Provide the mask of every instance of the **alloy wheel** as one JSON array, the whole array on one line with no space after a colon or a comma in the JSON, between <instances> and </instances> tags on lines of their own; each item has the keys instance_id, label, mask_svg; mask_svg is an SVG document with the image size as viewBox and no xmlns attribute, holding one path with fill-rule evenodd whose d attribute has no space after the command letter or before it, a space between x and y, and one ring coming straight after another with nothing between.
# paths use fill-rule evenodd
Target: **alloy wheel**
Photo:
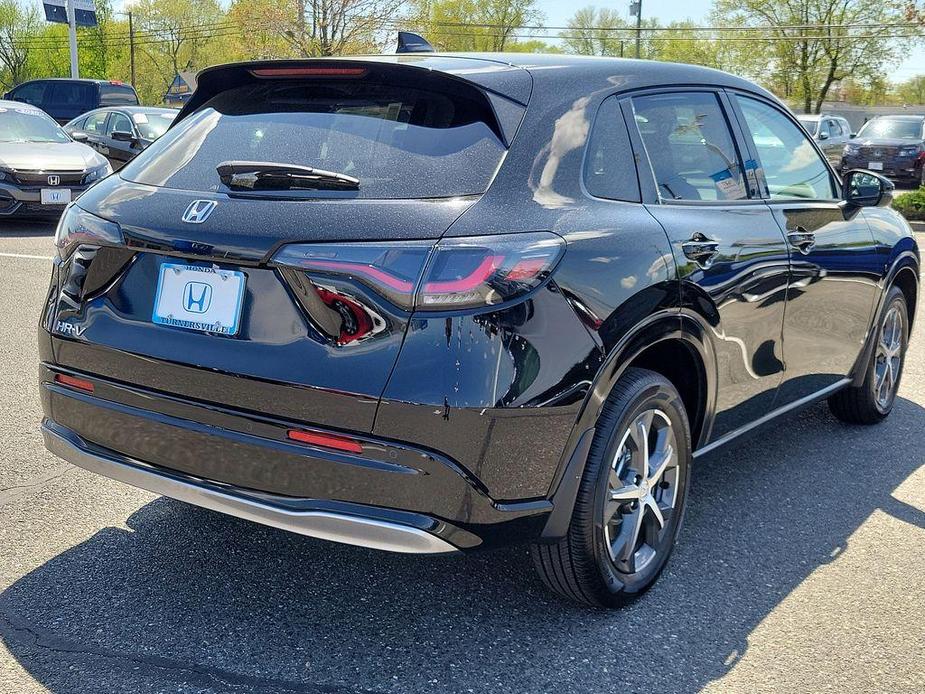
<instances>
[{"instance_id":1,"label":"alloy wheel","mask_svg":"<svg viewBox=\"0 0 925 694\"><path fill-rule=\"evenodd\" d=\"M885 317L880 330L876 351L874 390L878 405L883 409L888 408L894 396L900 373L904 336L903 315L895 305L890 308Z\"/></svg>"},{"instance_id":2,"label":"alloy wheel","mask_svg":"<svg viewBox=\"0 0 925 694\"><path fill-rule=\"evenodd\" d=\"M614 566L622 573L632 574L642 571L654 560L672 534L668 529L678 501L679 472L676 440L670 419L665 413L657 409L649 409L638 415L624 432L612 460L604 509L604 532L606 545Z\"/></svg>"}]
</instances>

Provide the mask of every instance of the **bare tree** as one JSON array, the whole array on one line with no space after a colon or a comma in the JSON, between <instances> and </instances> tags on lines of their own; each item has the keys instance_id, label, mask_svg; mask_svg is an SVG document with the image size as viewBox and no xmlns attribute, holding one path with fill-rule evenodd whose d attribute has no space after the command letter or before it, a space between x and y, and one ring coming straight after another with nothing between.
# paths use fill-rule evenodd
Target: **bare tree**
<instances>
[{"instance_id":1,"label":"bare tree","mask_svg":"<svg viewBox=\"0 0 925 694\"><path fill-rule=\"evenodd\" d=\"M405 0L291 0L292 22L280 24L281 33L297 52L305 56L326 56L354 52L375 50L382 31L391 26L405 4Z\"/></svg>"}]
</instances>

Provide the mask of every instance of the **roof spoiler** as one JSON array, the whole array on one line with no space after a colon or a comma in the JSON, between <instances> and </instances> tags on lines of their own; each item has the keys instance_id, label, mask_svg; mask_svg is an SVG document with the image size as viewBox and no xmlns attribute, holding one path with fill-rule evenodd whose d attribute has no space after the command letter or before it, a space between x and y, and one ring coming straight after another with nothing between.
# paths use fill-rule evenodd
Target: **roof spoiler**
<instances>
[{"instance_id":1,"label":"roof spoiler","mask_svg":"<svg viewBox=\"0 0 925 694\"><path fill-rule=\"evenodd\" d=\"M403 31L398 31L398 42L396 54L411 53L431 53L435 52L434 47L425 39L421 36L415 33Z\"/></svg>"}]
</instances>

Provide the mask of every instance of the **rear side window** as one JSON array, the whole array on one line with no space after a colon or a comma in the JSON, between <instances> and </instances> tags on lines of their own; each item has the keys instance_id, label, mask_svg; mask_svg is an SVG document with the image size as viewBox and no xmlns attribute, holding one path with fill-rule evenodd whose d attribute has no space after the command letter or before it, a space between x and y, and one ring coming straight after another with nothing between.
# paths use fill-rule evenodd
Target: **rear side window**
<instances>
[{"instance_id":1,"label":"rear side window","mask_svg":"<svg viewBox=\"0 0 925 694\"><path fill-rule=\"evenodd\" d=\"M104 127L109 113L105 111L101 112L95 113L89 115L84 123L83 128L86 132L101 134L104 132Z\"/></svg>"},{"instance_id":2,"label":"rear side window","mask_svg":"<svg viewBox=\"0 0 925 694\"><path fill-rule=\"evenodd\" d=\"M707 92L690 92L638 97L633 99L636 122L643 140L656 180L660 196L664 199L706 201L738 200L747 198L747 191L733 139L717 96Z\"/></svg>"},{"instance_id":3,"label":"rear side window","mask_svg":"<svg viewBox=\"0 0 925 694\"><path fill-rule=\"evenodd\" d=\"M604 100L599 110L592 129L584 165L584 180L588 192L595 197L635 202L640 202L640 193L634 159L625 122L617 98L612 96Z\"/></svg>"},{"instance_id":4,"label":"rear side window","mask_svg":"<svg viewBox=\"0 0 925 694\"><path fill-rule=\"evenodd\" d=\"M125 85L102 84L100 87L100 105L104 106L117 105L137 105L138 101L137 96L133 88Z\"/></svg>"},{"instance_id":5,"label":"rear side window","mask_svg":"<svg viewBox=\"0 0 925 694\"><path fill-rule=\"evenodd\" d=\"M71 106L89 109L95 107L96 90L94 85L86 83L62 81L50 83L50 95L46 93L46 101L57 106Z\"/></svg>"},{"instance_id":6,"label":"rear side window","mask_svg":"<svg viewBox=\"0 0 925 694\"><path fill-rule=\"evenodd\" d=\"M286 197L426 198L484 193L506 150L496 133L493 111L481 91L457 86L447 92L368 80L262 80L222 92L165 134L123 170L122 177L148 185L203 191L227 191L215 167L227 161L267 162L307 166L359 178L358 191L286 190Z\"/></svg>"},{"instance_id":7,"label":"rear side window","mask_svg":"<svg viewBox=\"0 0 925 694\"><path fill-rule=\"evenodd\" d=\"M792 121L780 111L762 102L747 97L737 96L746 122L746 129L751 133L767 183L769 196L773 199L801 198L831 200L837 197L833 181L828 168L812 144Z\"/></svg>"}]
</instances>

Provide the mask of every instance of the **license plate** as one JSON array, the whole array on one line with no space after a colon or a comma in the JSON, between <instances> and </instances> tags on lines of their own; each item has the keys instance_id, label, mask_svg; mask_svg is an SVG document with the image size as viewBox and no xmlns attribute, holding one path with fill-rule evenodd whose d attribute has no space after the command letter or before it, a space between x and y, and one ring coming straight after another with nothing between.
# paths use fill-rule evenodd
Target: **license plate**
<instances>
[{"instance_id":1,"label":"license plate","mask_svg":"<svg viewBox=\"0 0 925 694\"><path fill-rule=\"evenodd\" d=\"M868 169L874 171L883 171L883 162L869 162Z\"/></svg>"},{"instance_id":2,"label":"license plate","mask_svg":"<svg viewBox=\"0 0 925 694\"><path fill-rule=\"evenodd\" d=\"M238 333L246 279L244 272L182 264L164 263L160 268L152 318L154 323L191 330L229 335L234 335Z\"/></svg>"},{"instance_id":3,"label":"license plate","mask_svg":"<svg viewBox=\"0 0 925 694\"><path fill-rule=\"evenodd\" d=\"M40 192L42 205L65 205L71 202L71 190L67 188L43 188Z\"/></svg>"}]
</instances>

